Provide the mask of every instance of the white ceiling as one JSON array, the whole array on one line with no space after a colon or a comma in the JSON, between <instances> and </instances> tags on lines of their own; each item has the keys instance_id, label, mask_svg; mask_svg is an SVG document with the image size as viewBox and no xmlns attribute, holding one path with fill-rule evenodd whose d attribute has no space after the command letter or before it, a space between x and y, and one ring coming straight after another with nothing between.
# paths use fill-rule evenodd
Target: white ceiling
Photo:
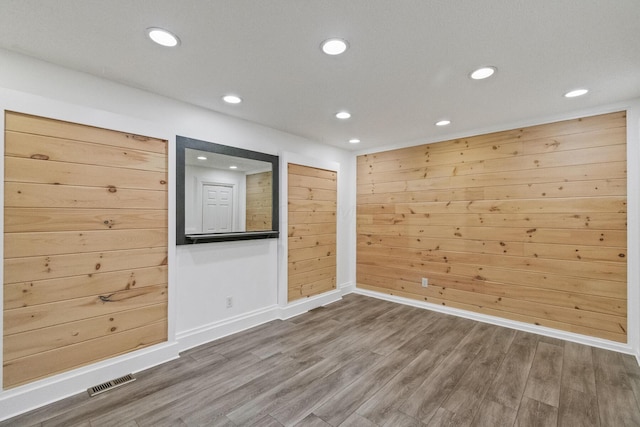
<instances>
[{"instance_id":1,"label":"white ceiling","mask_svg":"<svg viewBox=\"0 0 640 427\"><path fill-rule=\"evenodd\" d=\"M346 149L360 149L432 139L451 134L554 115L640 97L640 0L167 0L0 0L0 47L129 85ZM177 34L183 43L177 48L155 46L146 36L147 27L163 27ZM324 56L318 45L329 36L347 39L351 48L339 57ZM498 66L498 73L489 80L472 81L467 74L482 64ZM588 96L566 100L562 94L579 86L591 89ZM239 105L227 105L219 98L226 93L239 94L245 101ZM333 114L345 108L353 118L339 122ZM444 117L453 121L447 128L437 128L433 124ZM357 146L346 143L352 137L363 141Z\"/></svg>"}]
</instances>

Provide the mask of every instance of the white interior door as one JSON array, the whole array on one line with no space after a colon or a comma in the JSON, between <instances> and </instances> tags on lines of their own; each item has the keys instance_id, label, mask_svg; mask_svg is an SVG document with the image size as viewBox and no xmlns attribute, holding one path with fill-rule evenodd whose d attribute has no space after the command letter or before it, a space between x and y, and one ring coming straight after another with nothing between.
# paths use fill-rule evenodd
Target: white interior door
<instances>
[{"instance_id":1,"label":"white interior door","mask_svg":"<svg viewBox=\"0 0 640 427\"><path fill-rule=\"evenodd\" d=\"M233 222L233 188L230 186L203 184L202 197L203 202L202 231L205 233L217 233L232 232Z\"/></svg>"}]
</instances>

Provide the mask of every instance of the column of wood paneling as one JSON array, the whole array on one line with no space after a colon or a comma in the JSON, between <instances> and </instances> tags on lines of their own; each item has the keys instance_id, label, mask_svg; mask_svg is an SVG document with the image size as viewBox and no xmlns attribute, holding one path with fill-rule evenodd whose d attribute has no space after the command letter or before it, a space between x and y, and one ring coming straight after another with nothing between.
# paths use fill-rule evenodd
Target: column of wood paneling
<instances>
[{"instance_id":1,"label":"column of wood paneling","mask_svg":"<svg viewBox=\"0 0 640 427\"><path fill-rule=\"evenodd\" d=\"M359 156L357 190L357 279L358 287L625 343L627 335L626 268L626 113L609 114ZM429 279L428 288L420 287L423 276Z\"/></svg>"},{"instance_id":2,"label":"column of wood paneling","mask_svg":"<svg viewBox=\"0 0 640 427\"><path fill-rule=\"evenodd\" d=\"M272 230L272 171L246 175L246 231L257 231Z\"/></svg>"},{"instance_id":3,"label":"column of wood paneling","mask_svg":"<svg viewBox=\"0 0 640 427\"><path fill-rule=\"evenodd\" d=\"M288 164L288 302L329 291L336 288L336 220L337 198L337 172L294 164Z\"/></svg>"},{"instance_id":4,"label":"column of wood paneling","mask_svg":"<svg viewBox=\"0 0 640 427\"><path fill-rule=\"evenodd\" d=\"M5 116L4 283L3 377L5 389L167 340L167 141L22 114L7 112Z\"/></svg>"}]
</instances>

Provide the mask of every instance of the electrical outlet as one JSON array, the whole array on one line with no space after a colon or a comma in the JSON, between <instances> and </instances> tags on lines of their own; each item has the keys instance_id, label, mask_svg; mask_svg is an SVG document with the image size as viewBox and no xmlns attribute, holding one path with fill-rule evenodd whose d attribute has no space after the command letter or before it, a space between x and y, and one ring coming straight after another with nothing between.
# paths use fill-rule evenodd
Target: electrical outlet
<instances>
[{"instance_id":1,"label":"electrical outlet","mask_svg":"<svg viewBox=\"0 0 640 427\"><path fill-rule=\"evenodd\" d=\"M229 296L227 297L226 298L226 308L232 308L233 306L233 297Z\"/></svg>"},{"instance_id":2,"label":"electrical outlet","mask_svg":"<svg viewBox=\"0 0 640 427\"><path fill-rule=\"evenodd\" d=\"M426 288L427 286L428 288L428 278L422 278L422 282L421 283L422 287Z\"/></svg>"}]
</instances>

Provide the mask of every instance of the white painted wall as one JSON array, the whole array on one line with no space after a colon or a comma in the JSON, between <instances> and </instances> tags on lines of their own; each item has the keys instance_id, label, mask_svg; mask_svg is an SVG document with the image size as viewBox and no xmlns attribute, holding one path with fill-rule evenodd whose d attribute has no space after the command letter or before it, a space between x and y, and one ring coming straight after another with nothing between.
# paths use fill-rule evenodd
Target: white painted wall
<instances>
[{"instance_id":1,"label":"white painted wall","mask_svg":"<svg viewBox=\"0 0 640 427\"><path fill-rule=\"evenodd\" d=\"M169 287L170 319L169 344L157 346L0 393L0 420L84 390L88 387L130 372L134 372L177 356L179 351L256 324L286 315L287 309L277 305L278 279L278 241L273 239L190 245L170 249L170 282ZM276 130L213 112L204 109L6 51L0 50L0 109L13 110L168 139L170 143L170 185L175 184L175 168L172 163L176 135L277 155L285 151L346 165L352 163L353 156L348 152ZM338 218L338 253L348 254L353 246L355 215L343 215ZM345 167L346 173L338 179L339 205L344 212L353 212L355 193L349 188L355 177L353 169ZM355 267L348 256L338 258L338 286L348 286L355 281ZM170 223L175 219L175 201L172 193L170 199ZM310 300L308 307L329 302L325 297ZM233 296L233 308L226 309L227 296ZM174 227L170 224L171 244L174 240ZM0 128L3 149L4 123ZM281 238L286 238L286 230L281 230Z\"/></svg>"}]
</instances>

